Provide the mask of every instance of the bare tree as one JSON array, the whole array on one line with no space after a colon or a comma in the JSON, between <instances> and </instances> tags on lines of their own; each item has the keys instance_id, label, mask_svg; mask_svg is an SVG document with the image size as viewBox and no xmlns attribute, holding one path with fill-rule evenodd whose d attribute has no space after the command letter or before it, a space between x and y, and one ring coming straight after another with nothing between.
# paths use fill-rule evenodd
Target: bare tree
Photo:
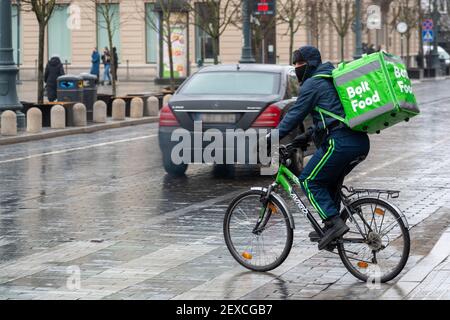
<instances>
[{"instance_id":1,"label":"bare tree","mask_svg":"<svg viewBox=\"0 0 450 320\"><path fill-rule=\"evenodd\" d=\"M410 67L410 41L412 36L416 30L417 26L420 7L417 7L415 0L398 0L393 8L393 15L391 23L393 30L399 22L404 22L408 27L408 28L404 35L406 38L407 46L406 44L407 53L406 51L407 62L407 66Z\"/></svg>"},{"instance_id":2,"label":"bare tree","mask_svg":"<svg viewBox=\"0 0 450 320\"><path fill-rule=\"evenodd\" d=\"M287 25L287 29L285 35L289 35L289 59L291 65L292 63L292 55L294 43L294 39L295 35L298 31L302 25L305 25L305 4L312 1L298 0L282 0L277 2L277 20L281 23Z\"/></svg>"},{"instance_id":3,"label":"bare tree","mask_svg":"<svg viewBox=\"0 0 450 320\"><path fill-rule=\"evenodd\" d=\"M391 5L394 1L395 0L373 0L374 4L379 5L381 9L382 28L381 32L383 32L383 37L386 50L389 50L389 34L388 36L389 30L389 16Z\"/></svg>"},{"instance_id":4,"label":"bare tree","mask_svg":"<svg viewBox=\"0 0 450 320\"><path fill-rule=\"evenodd\" d=\"M114 36L120 29L120 12L114 9L117 4L114 0L90 0L89 7L96 12L96 17L95 22L98 29L106 30L108 37L108 45L110 53L110 60L112 75L111 74L112 84L112 95L116 97L117 91L117 85L116 80L114 74L117 70L114 71L117 62L115 55L113 51L114 45L113 40ZM99 19L100 16L103 19ZM119 21L119 23L115 22Z\"/></svg>"},{"instance_id":5,"label":"bare tree","mask_svg":"<svg viewBox=\"0 0 450 320\"><path fill-rule=\"evenodd\" d=\"M320 34L323 23L326 18L323 9L323 0L306 0L305 7L306 12L305 13L306 16L305 25L311 37L313 45L319 48L320 44Z\"/></svg>"},{"instance_id":6,"label":"bare tree","mask_svg":"<svg viewBox=\"0 0 450 320\"><path fill-rule=\"evenodd\" d=\"M340 38L341 60L344 61L345 55L345 39L355 18L356 14L354 0L324 0L323 5L324 12L328 18L329 21L335 29L338 34Z\"/></svg>"},{"instance_id":7,"label":"bare tree","mask_svg":"<svg viewBox=\"0 0 450 320\"><path fill-rule=\"evenodd\" d=\"M32 11L35 15L38 22L39 35L38 38L38 72L37 97L38 103L42 104L44 99L44 58L45 38L45 34L46 28L55 8L56 4L56 0L21 0L24 4L23 9L27 11Z\"/></svg>"},{"instance_id":8,"label":"bare tree","mask_svg":"<svg viewBox=\"0 0 450 320\"><path fill-rule=\"evenodd\" d=\"M212 38L214 64L218 64L219 50L219 38L236 18L240 5L240 1L234 0L200 0L193 3L189 3L189 7L190 11L193 16L191 20L193 24L202 30Z\"/></svg>"}]
</instances>

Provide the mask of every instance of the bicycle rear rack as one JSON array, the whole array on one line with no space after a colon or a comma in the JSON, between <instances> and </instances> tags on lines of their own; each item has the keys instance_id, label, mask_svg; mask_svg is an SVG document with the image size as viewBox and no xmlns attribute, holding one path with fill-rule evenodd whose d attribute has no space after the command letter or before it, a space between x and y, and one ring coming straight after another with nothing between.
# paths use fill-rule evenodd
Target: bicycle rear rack
<instances>
[{"instance_id":1,"label":"bicycle rear rack","mask_svg":"<svg viewBox=\"0 0 450 320\"><path fill-rule=\"evenodd\" d=\"M399 198L400 192L400 191L393 190L375 189L355 189L352 187L341 186L343 187L341 188L346 190L348 194L347 197L353 197L351 196L357 195L358 199L364 196L377 195L377 198L379 198L383 195L387 195L387 199L391 199L390 198L394 199Z\"/></svg>"}]
</instances>

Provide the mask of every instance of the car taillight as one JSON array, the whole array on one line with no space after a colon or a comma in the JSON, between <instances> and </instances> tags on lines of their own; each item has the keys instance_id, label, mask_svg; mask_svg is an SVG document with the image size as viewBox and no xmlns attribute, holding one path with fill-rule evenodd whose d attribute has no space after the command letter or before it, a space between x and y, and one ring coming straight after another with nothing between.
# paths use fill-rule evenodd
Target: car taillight
<instances>
[{"instance_id":1,"label":"car taillight","mask_svg":"<svg viewBox=\"0 0 450 320\"><path fill-rule=\"evenodd\" d=\"M252 127L269 127L273 128L277 127L280 121L281 117L281 109L275 105L271 105L265 109L258 117L252 125Z\"/></svg>"},{"instance_id":2,"label":"car taillight","mask_svg":"<svg viewBox=\"0 0 450 320\"><path fill-rule=\"evenodd\" d=\"M174 114L168 105L165 105L161 110L160 114L159 125L163 127L172 126L179 126L179 123Z\"/></svg>"}]
</instances>

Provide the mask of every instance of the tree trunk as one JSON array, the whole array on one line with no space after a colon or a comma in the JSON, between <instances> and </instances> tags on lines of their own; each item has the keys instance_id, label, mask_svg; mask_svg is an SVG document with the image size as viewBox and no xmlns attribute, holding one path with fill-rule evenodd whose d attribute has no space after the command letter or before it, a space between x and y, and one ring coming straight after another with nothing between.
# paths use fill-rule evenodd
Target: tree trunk
<instances>
[{"instance_id":1,"label":"tree trunk","mask_svg":"<svg viewBox=\"0 0 450 320\"><path fill-rule=\"evenodd\" d=\"M219 64L219 58L218 60L219 54L219 47L218 43L219 39L218 37L214 37L213 39L212 37L213 43L213 47L214 63L215 65Z\"/></svg>"},{"instance_id":2,"label":"tree trunk","mask_svg":"<svg viewBox=\"0 0 450 320\"><path fill-rule=\"evenodd\" d=\"M342 63L345 59L345 47L344 49L345 41L345 35L340 35L340 39L341 53L341 61Z\"/></svg>"},{"instance_id":3,"label":"tree trunk","mask_svg":"<svg viewBox=\"0 0 450 320\"><path fill-rule=\"evenodd\" d=\"M176 91L175 90L174 68L173 57L173 52L171 36L171 32L170 21L169 23L170 18L168 18L167 21L167 41L169 58L170 78L170 87L172 92Z\"/></svg>"},{"instance_id":4,"label":"tree trunk","mask_svg":"<svg viewBox=\"0 0 450 320\"><path fill-rule=\"evenodd\" d=\"M418 29L419 49L418 55L419 57L418 62L418 66L419 68L423 68L424 66L424 53L423 46L422 29L420 26ZM421 8L421 0L417 0L417 4L419 9L419 21L418 25L421 26L423 18L423 14Z\"/></svg>"},{"instance_id":5,"label":"tree trunk","mask_svg":"<svg viewBox=\"0 0 450 320\"><path fill-rule=\"evenodd\" d=\"M40 105L44 102L44 57L45 35L45 24L40 22L39 27L39 36L38 63L38 75L37 96L37 100Z\"/></svg>"},{"instance_id":6,"label":"tree trunk","mask_svg":"<svg viewBox=\"0 0 450 320\"><path fill-rule=\"evenodd\" d=\"M113 97L116 97L117 91L116 84L115 75L117 71L115 68L116 63L113 49L114 43L113 45L113 40L112 31L110 26L108 23L108 38L109 42L110 58L111 58L110 63L111 76L112 84L112 93Z\"/></svg>"},{"instance_id":7,"label":"tree trunk","mask_svg":"<svg viewBox=\"0 0 450 320\"><path fill-rule=\"evenodd\" d=\"M290 38L289 43L289 50L290 48L289 55L290 55L289 60L291 65L293 64L293 60L292 62L294 47L293 49L294 43L294 37L295 35L293 29L293 24L294 23L290 22L289 29Z\"/></svg>"},{"instance_id":8,"label":"tree trunk","mask_svg":"<svg viewBox=\"0 0 450 320\"><path fill-rule=\"evenodd\" d=\"M406 54L407 64L407 68L411 67L410 66L410 46L411 34L408 32L406 35Z\"/></svg>"}]
</instances>

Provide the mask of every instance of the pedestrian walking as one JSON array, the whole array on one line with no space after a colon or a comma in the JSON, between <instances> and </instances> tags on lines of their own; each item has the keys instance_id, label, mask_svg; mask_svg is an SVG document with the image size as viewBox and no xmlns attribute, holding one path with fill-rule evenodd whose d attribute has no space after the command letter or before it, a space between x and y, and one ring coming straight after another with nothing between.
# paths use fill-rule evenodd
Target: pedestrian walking
<instances>
[{"instance_id":1,"label":"pedestrian walking","mask_svg":"<svg viewBox=\"0 0 450 320\"><path fill-rule=\"evenodd\" d=\"M118 79L117 73L118 71L119 63L119 59L116 47L113 47L114 65L113 67L112 65L112 73L115 81L119 80Z\"/></svg>"},{"instance_id":2,"label":"pedestrian walking","mask_svg":"<svg viewBox=\"0 0 450 320\"><path fill-rule=\"evenodd\" d=\"M370 44L367 50L367 53L370 54L375 53L375 49L374 44Z\"/></svg>"},{"instance_id":3,"label":"pedestrian walking","mask_svg":"<svg viewBox=\"0 0 450 320\"><path fill-rule=\"evenodd\" d=\"M47 64L45 69L44 80L46 84L47 97L50 102L56 101L57 97L57 78L65 74L63 65L58 55L53 55Z\"/></svg>"},{"instance_id":4,"label":"pedestrian walking","mask_svg":"<svg viewBox=\"0 0 450 320\"><path fill-rule=\"evenodd\" d=\"M92 65L91 67L90 74L95 75L97 78L96 83L98 83L100 76L100 59L101 61L100 55L98 52L97 48L94 48L93 52L91 56L91 61Z\"/></svg>"},{"instance_id":5,"label":"pedestrian walking","mask_svg":"<svg viewBox=\"0 0 450 320\"><path fill-rule=\"evenodd\" d=\"M109 80L109 84L110 86L112 81L111 78L110 70L111 66L111 55L109 50L108 47L105 47L104 50L102 57L102 61L104 65L104 72L102 84L106 84L105 83L107 79Z\"/></svg>"}]
</instances>

